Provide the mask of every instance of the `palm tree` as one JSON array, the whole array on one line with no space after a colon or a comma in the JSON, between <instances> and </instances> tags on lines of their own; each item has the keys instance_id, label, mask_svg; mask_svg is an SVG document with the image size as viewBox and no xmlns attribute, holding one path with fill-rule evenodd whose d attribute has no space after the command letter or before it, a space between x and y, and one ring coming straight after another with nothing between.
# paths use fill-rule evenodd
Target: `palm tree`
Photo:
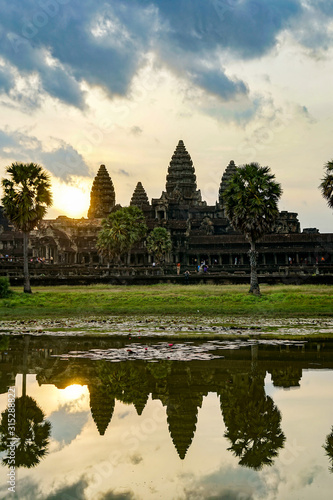
<instances>
[{"instance_id":1,"label":"palm tree","mask_svg":"<svg viewBox=\"0 0 333 500\"><path fill-rule=\"evenodd\" d=\"M260 291L257 273L257 264L258 254L256 250L256 242L266 233L272 230L275 221L279 214L278 207L278 201L282 193L281 185L274 181L275 177L270 171L269 167L262 167L256 163L251 163L239 167L228 183L227 187L223 194L223 204L226 214L232 225L235 229L241 231L250 243L250 249L249 254L251 269L251 283L249 292L260 296Z\"/></svg>"},{"instance_id":2,"label":"palm tree","mask_svg":"<svg viewBox=\"0 0 333 500\"><path fill-rule=\"evenodd\" d=\"M166 254L171 250L172 246L171 238L169 233L166 228L159 227L155 227L148 236L147 241L147 249L149 253L154 255L157 261L160 263L164 262Z\"/></svg>"},{"instance_id":3,"label":"palm tree","mask_svg":"<svg viewBox=\"0 0 333 500\"><path fill-rule=\"evenodd\" d=\"M323 196L327 201L329 207L333 209L333 160L327 162L325 166L326 171L325 176L322 180L322 181L319 187L320 187Z\"/></svg>"},{"instance_id":4,"label":"palm tree","mask_svg":"<svg viewBox=\"0 0 333 500\"><path fill-rule=\"evenodd\" d=\"M28 265L28 240L30 231L34 229L38 223L45 215L48 207L52 205L52 196L50 188L51 186L49 176L41 166L34 163L23 164L16 162L6 168L6 172L10 175L10 179L3 179L2 184L4 191L4 195L1 201L4 207L4 211L8 219L12 222L16 229L23 232L24 283L24 293L31 293Z\"/></svg>"},{"instance_id":5,"label":"palm tree","mask_svg":"<svg viewBox=\"0 0 333 500\"><path fill-rule=\"evenodd\" d=\"M108 257L111 261L116 259L120 263L121 258L124 254L129 253L132 247L141 240L143 239L147 232L147 228L142 210L134 206L119 208L117 211L110 214L107 218L102 220L102 228L98 235L97 243L97 247L100 254Z\"/></svg>"}]
</instances>

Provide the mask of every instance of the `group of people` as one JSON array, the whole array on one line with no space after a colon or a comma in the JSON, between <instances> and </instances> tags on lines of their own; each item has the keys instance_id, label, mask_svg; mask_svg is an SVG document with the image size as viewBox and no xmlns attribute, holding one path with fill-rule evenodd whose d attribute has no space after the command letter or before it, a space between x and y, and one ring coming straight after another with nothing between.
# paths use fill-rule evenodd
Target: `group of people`
<instances>
[{"instance_id":1,"label":"group of people","mask_svg":"<svg viewBox=\"0 0 333 500\"><path fill-rule=\"evenodd\" d=\"M205 264L205 262L201 262L201 264L198 264L197 269L199 274L200 273L207 273L208 271L208 265Z\"/></svg>"},{"instance_id":2,"label":"group of people","mask_svg":"<svg viewBox=\"0 0 333 500\"><path fill-rule=\"evenodd\" d=\"M13 257L7 254L6 255L0 254L0 259L7 260L9 262L13 262Z\"/></svg>"}]
</instances>

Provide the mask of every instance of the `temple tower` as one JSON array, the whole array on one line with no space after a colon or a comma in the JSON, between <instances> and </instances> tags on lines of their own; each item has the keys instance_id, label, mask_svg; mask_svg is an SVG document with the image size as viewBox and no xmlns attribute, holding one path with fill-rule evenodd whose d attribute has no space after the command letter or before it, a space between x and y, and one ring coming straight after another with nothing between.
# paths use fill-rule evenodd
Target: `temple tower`
<instances>
[{"instance_id":1,"label":"temple tower","mask_svg":"<svg viewBox=\"0 0 333 500\"><path fill-rule=\"evenodd\" d=\"M228 183L237 170L237 168L233 160L231 160L224 173L223 174L220 185L219 190L219 203L222 207L223 205L223 194L227 187Z\"/></svg>"},{"instance_id":2,"label":"temple tower","mask_svg":"<svg viewBox=\"0 0 333 500\"><path fill-rule=\"evenodd\" d=\"M200 190L197 190L196 177L192 160L184 145L183 141L180 140L170 162L166 179L166 194L169 201L189 205L195 205L201 203L201 195Z\"/></svg>"},{"instance_id":3,"label":"temple tower","mask_svg":"<svg viewBox=\"0 0 333 500\"><path fill-rule=\"evenodd\" d=\"M109 387L101 384L94 385L89 385L90 403L90 407L92 416L97 428L100 435L104 435L107 428L112 418L115 406L115 399Z\"/></svg>"},{"instance_id":4,"label":"temple tower","mask_svg":"<svg viewBox=\"0 0 333 500\"><path fill-rule=\"evenodd\" d=\"M144 188L143 187L141 182L138 182L132 196L130 203L131 206L136 206L139 208L150 205L149 204L149 202L148 197Z\"/></svg>"},{"instance_id":5,"label":"temple tower","mask_svg":"<svg viewBox=\"0 0 333 500\"><path fill-rule=\"evenodd\" d=\"M115 205L115 192L113 184L105 165L100 165L98 172L93 182L90 198L90 206L88 212L88 219L100 218L104 218L108 216Z\"/></svg>"}]
</instances>

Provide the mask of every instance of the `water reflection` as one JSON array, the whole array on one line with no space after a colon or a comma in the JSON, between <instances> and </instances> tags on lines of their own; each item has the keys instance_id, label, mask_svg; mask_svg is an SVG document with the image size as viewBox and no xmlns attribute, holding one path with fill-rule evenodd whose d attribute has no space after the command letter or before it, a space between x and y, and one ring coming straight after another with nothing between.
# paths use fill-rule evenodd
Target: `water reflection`
<instances>
[{"instance_id":1,"label":"water reflection","mask_svg":"<svg viewBox=\"0 0 333 500\"><path fill-rule=\"evenodd\" d=\"M8 450L12 442L12 438L16 439L16 443L15 462L13 462L12 457L5 456L1 462L5 465L15 465L17 467L26 467L28 468L35 467L46 454L51 430L51 425L49 421L44 421L45 415L34 399L26 395L24 395L19 398L15 398L15 431L10 431L14 426L10 425L8 409L1 413L0 432L0 451Z\"/></svg>"},{"instance_id":2,"label":"water reflection","mask_svg":"<svg viewBox=\"0 0 333 500\"><path fill-rule=\"evenodd\" d=\"M45 415L35 400L26 394L26 376L28 368L27 360L29 349L29 344L30 336L24 337L24 342L22 366L23 370L22 377L22 396L13 400L14 411L7 409L1 413L0 430L0 451L8 451L15 440L15 466L19 467L23 466L28 468L35 467L46 454L51 430L51 425L49 421L44 421ZM5 455L2 460L3 464L9 466L14 464L13 457ZM8 343L5 342L4 349L8 349Z\"/></svg>"},{"instance_id":3,"label":"water reflection","mask_svg":"<svg viewBox=\"0 0 333 500\"><path fill-rule=\"evenodd\" d=\"M285 437L281 429L281 414L271 398L265 394L264 385L265 373L259 371L234 377L230 381L230 385L223 389L221 396L221 408L227 428L225 435L230 441L232 445L227 449L240 459L238 464L258 470L265 465L271 465L279 450L284 445Z\"/></svg>"},{"instance_id":4,"label":"water reflection","mask_svg":"<svg viewBox=\"0 0 333 500\"><path fill-rule=\"evenodd\" d=\"M333 473L333 425L332 428L331 433L327 435L325 443L323 446L325 450L327 456L328 456L330 464L329 470Z\"/></svg>"},{"instance_id":5,"label":"water reflection","mask_svg":"<svg viewBox=\"0 0 333 500\"><path fill-rule=\"evenodd\" d=\"M83 386L88 388L90 412L98 435L107 441L110 429L118 430L121 419L131 421L124 410L114 421L117 402L126 405L133 405L138 416L142 415L149 401L159 401L165 411L145 420L140 429L141 434L134 434L132 424L128 424L127 437L122 441L131 453L131 464L140 464L143 459L137 448L143 441L142 434L150 434L162 421L167 425L169 436L181 462L185 462L197 431L198 415L204 400L213 392L219 399L221 421L220 427L214 426L216 442L226 437L226 449L236 458L239 465L246 469L260 471L272 466L286 445L285 420L274 399L274 390L269 396L265 389L265 380L270 373L273 389L300 388L304 370L315 369L333 369L333 352L329 344L308 343L291 345L275 344L252 345L235 350L235 345L223 346L222 359L185 362L166 360L152 362L141 360L128 360L113 362L101 358L101 353L112 348L125 348L127 340L72 338L24 337L1 338L0 393L5 394L9 386L14 385L17 374L22 374L22 395L16 399L17 435L18 439L16 467L35 467L45 455L49 447L51 427L50 420L55 419L55 412L50 410L47 398L41 403L26 393L26 376L35 373L39 388L55 388L70 391L67 396L71 401L78 400L84 395ZM320 443L329 460L327 464L333 473L333 426L332 432ZM5 408L1 416L1 450L8 449L8 412ZM71 422L72 408L68 407L63 416L65 426L66 421ZM92 356L85 357L83 353L93 353L97 348L99 356L96 362ZM64 441L64 446L69 446L79 431L74 436ZM81 428L86 422L83 410L80 422ZM64 358L71 351L73 357ZM8 461L3 453L3 464ZM52 416L45 419L45 413ZM54 448L51 453L60 449Z\"/></svg>"}]
</instances>

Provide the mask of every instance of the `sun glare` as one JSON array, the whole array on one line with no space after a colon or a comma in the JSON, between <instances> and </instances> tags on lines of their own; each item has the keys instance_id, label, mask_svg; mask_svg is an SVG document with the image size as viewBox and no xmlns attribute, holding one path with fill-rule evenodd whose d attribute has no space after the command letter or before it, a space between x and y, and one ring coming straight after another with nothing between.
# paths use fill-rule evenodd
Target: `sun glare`
<instances>
[{"instance_id":1,"label":"sun glare","mask_svg":"<svg viewBox=\"0 0 333 500\"><path fill-rule=\"evenodd\" d=\"M61 211L65 215L75 218L79 218L87 215L89 204L89 191L73 186L63 184L54 190L54 207Z\"/></svg>"},{"instance_id":2,"label":"sun glare","mask_svg":"<svg viewBox=\"0 0 333 500\"><path fill-rule=\"evenodd\" d=\"M76 384L74 384L69 386L62 390L62 396L67 400L74 400L80 398L87 390L87 386L83 386Z\"/></svg>"}]
</instances>

